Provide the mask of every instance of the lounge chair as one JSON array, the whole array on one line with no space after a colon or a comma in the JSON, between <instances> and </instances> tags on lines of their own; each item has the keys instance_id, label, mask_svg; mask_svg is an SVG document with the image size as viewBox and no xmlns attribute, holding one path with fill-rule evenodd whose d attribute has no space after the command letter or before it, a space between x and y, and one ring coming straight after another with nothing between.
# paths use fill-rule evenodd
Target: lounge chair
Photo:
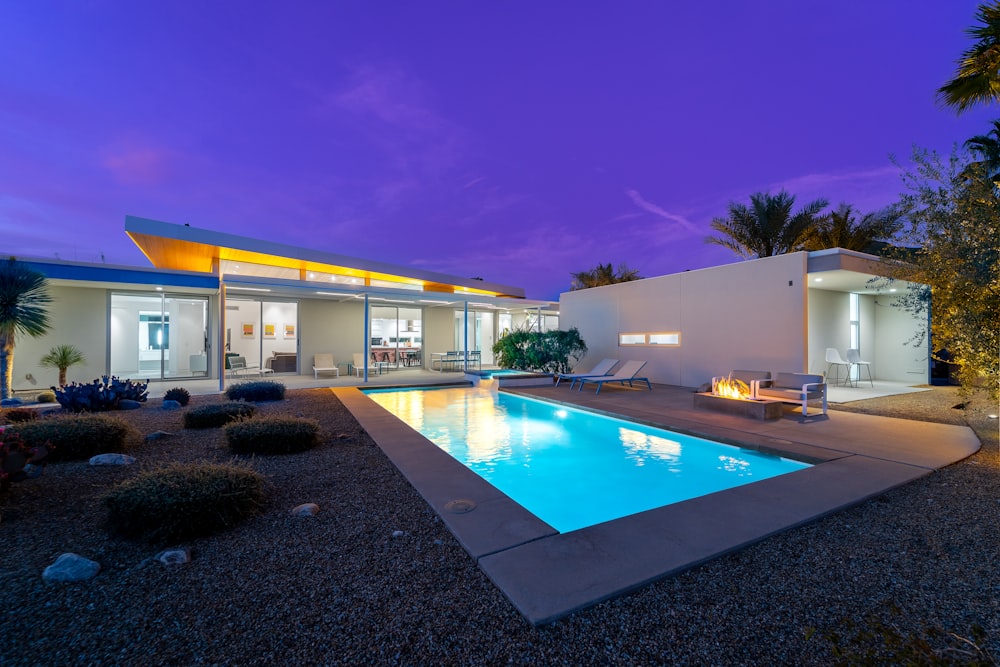
<instances>
[{"instance_id":1,"label":"lounge chair","mask_svg":"<svg viewBox=\"0 0 1000 667\"><path fill-rule=\"evenodd\" d=\"M557 387L562 379L571 379L571 390L576 382L582 378L610 376L613 367L618 363L617 359L606 358L596 364L589 372L581 373L560 373L556 375L556 385Z\"/></svg>"},{"instance_id":2,"label":"lounge chair","mask_svg":"<svg viewBox=\"0 0 1000 667\"><path fill-rule=\"evenodd\" d=\"M339 368L335 362L332 354L318 354L313 357L314 361L313 365L314 379L318 379L318 374L321 372L332 372L339 378Z\"/></svg>"},{"instance_id":3,"label":"lounge chair","mask_svg":"<svg viewBox=\"0 0 1000 667\"><path fill-rule=\"evenodd\" d=\"M599 394L602 386L606 383L617 383L628 384L629 388L633 386L632 382L645 382L651 391L652 387L647 377L637 377L638 372L643 368L646 362L642 361L627 361L612 375L599 377L583 378L579 379L580 384L579 391L582 391L584 385L589 382L596 384L597 388L595 394Z\"/></svg>"}]
</instances>

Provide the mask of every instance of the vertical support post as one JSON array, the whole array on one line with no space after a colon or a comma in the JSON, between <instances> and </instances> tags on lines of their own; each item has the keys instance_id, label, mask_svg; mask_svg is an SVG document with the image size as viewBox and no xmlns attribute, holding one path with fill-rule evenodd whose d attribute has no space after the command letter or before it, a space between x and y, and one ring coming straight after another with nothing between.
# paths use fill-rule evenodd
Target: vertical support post
<instances>
[{"instance_id":1,"label":"vertical support post","mask_svg":"<svg viewBox=\"0 0 1000 667\"><path fill-rule=\"evenodd\" d=\"M543 333L542 324L542 319L541 306L538 306L536 310L537 314L537 329L538 333Z\"/></svg>"},{"instance_id":2,"label":"vertical support post","mask_svg":"<svg viewBox=\"0 0 1000 667\"><path fill-rule=\"evenodd\" d=\"M227 321L226 318L226 311L227 289L225 284L222 280L220 271L219 312L219 324L216 360L218 372L218 387L220 392L225 391L225 366L226 352L225 345Z\"/></svg>"},{"instance_id":3,"label":"vertical support post","mask_svg":"<svg viewBox=\"0 0 1000 667\"><path fill-rule=\"evenodd\" d=\"M463 365L463 371L468 371L468 363L469 349L468 345L469 315L468 303L467 299L464 303L464 329L463 334L464 338L463 349L463 356L464 360Z\"/></svg>"},{"instance_id":4,"label":"vertical support post","mask_svg":"<svg viewBox=\"0 0 1000 667\"><path fill-rule=\"evenodd\" d=\"M370 324L369 301L369 295L366 293L364 297L364 325L363 329L364 333L363 350L364 365L363 380L367 384L369 377L369 362L371 354Z\"/></svg>"}]
</instances>

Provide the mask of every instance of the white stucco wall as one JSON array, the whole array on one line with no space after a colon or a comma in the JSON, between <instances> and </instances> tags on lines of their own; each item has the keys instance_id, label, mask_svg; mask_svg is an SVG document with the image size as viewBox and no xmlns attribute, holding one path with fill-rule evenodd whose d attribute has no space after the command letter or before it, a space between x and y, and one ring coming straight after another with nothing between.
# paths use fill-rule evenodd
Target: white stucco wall
<instances>
[{"instance_id":1,"label":"white stucco wall","mask_svg":"<svg viewBox=\"0 0 1000 667\"><path fill-rule=\"evenodd\" d=\"M107 327L107 290L94 288L64 287L49 286L53 302L48 309L51 327L49 333L40 338L20 337L16 340L13 377L13 389L18 390L37 389L42 392L58 382L58 369L41 367L38 362L53 346L66 344L76 346L86 358L86 363L70 367L67 371L67 382L90 382L106 373L108 332ZM25 378L29 373L33 376L34 382Z\"/></svg>"},{"instance_id":2,"label":"white stucco wall","mask_svg":"<svg viewBox=\"0 0 1000 667\"><path fill-rule=\"evenodd\" d=\"M364 303L360 300L352 300L345 302L336 302L306 299L299 302L300 374L312 375L313 358L315 354L332 353L336 363L345 364L353 361L353 352L364 352ZM341 367L341 373L346 372L346 367Z\"/></svg>"},{"instance_id":3,"label":"white stucco wall","mask_svg":"<svg viewBox=\"0 0 1000 667\"><path fill-rule=\"evenodd\" d=\"M654 382L693 387L734 369L787 370L802 371L806 365L806 253L792 254L561 294L560 302L561 328L577 327L590 351L580 366L586 370L603 357L646 360L643 372ZM676 347L618 346L618 333L681 331L681 345Z\"/></svg>"},{"instance_id":4,"label":"white stucco wall","mask_svg":"<svg viewBox=\"0 0 1000 667\"><path fill-rule=\"evenodd\" d=\"M826 361L826 349L831 347L837 349L843 358L850 343L850 293L816 289L809 289L808 294L808 324L809 352L808 373L826 373L829 365ZM840 368L840 377L845 377L846 369Z\"/></svg>"},{"instance_id":5,"label":"white stucco wall","mask_svg":"<svg viewBox=\"0 0 1000 667\"><path fill-rule=\"evenodd\" d=\"M917 317L894 305L899 299L882 295L875 302L875 321L878 333L874 345L875 354L878 364L877 379L906 382L914 384L923 384L929 382L928 352L925 346L915 347L912 341L914 331L927 328L926 317Z\"/></svg>"}]
</instances>

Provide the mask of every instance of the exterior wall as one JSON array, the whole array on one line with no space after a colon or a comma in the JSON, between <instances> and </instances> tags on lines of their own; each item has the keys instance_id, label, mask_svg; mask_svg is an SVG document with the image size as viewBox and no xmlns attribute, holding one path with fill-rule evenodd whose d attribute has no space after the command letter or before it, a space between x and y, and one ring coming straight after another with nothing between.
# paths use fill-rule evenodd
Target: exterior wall
<instances>
[{"instance_id":1,"label":"exterior wall","mask_svg":"<svg viewBox=\"0 0 1000 667\"><path fill-rule=\"evenodd\" d=\"M300 374L312 376L313 355L332 352L335 362L342 364L353 362L353 353L365 351L364 328L364 303L358 299L347 302L335 302L313 299L299 301ZM342 367L341 372L346 374L346 367Z\"/></svg>"},{"instance_id":2,"label":"exterior wall","mask_svg":"<svg viewBox=\"0 0 1000 667\"><path fill-rule=\"evenodd\" d=\"M912 341L915 332L927 328L926 318L918 317L894 305L898 297L879 296L875 310L875 321L878 333L875 342L874 353L879 365L878 379L921 384L929 383L929 360L926 346L915 347Z\"/></svg>"},{"instance_id":3,"label":"exterior wall","mask_svg":"<svg viewBox=\"0 0 1000 667\"><path fill-rule=\"evenodd\" d=\"M20 337L16 340L14 355L13 387L15 391L35 389L42 392L58 382L58 369L41 367L39 361L53 346L66 344L76 346L86 358L86 364L74 365L67 370L67 382L89 382L107 373L108 326L107 322L108 294L106 289L75 287L62 287L50 286L49 291L53 300L48 309L51 328L48 334L38 338ZM34 381L25 378L30 373Z\"/></svg>"},{"instance_id":4,"label":"exterior wall","mask_svg":"<svg viewBox=\"0 0 1000 667\"><path fill-rule=\"evenodd\" d=\"M806 369L806 253L792 254L561 294L560 317L562 328L577 327L589 349L587 359L579 365L586 370L603 357L646 360L643 373L655 382L684 386L697 386L733 369L747 369L799 371ZM681 345L674 347L618 346L618 333L665 332L680 331Z\"/></svg>"},{"instance_id":5,"label":"exterior wall","mask_svg":"<svg viewBox=\"0 0 1000 667\"><path fill-rule=\"evenodd\" d=\"M808 289L808 325L809 353L808 372L813 373L825 374L830 366L825 359L826 349L832 347L837 349L843 358L850 343L850 293L815 289ZM867 328L862 317L861 327L863 331ZM840 368L840 376L844 377L846 369ZM863 351L868 346L862 346Z\"/></svg>"},{"instance_id":6,"label":"exterior wall","mask_svg":"<svg viewBox=\"0 0 1000 667\"><path fill-rule=\"evenodd\" d=\"M455 349L454 308L425 308L423 315L422 333L423 341L423 367L429 368L432 360L431 354Z\"/></svg>"}]
</instances>

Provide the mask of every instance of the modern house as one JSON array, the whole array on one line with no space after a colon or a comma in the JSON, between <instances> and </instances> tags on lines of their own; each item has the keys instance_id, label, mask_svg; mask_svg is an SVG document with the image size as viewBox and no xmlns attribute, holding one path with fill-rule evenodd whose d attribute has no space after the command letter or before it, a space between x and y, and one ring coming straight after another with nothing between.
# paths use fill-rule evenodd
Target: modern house
<instances>
[{"instance_id":1,"label":"modern house","mask_svg":"<svg viewBox=\"0 0 1000 667\"><path fill-rule=\"evenodd\" d=\"M85 354L87 365L70 368L69 380L88 381L105 374L138 379L218 378L221 387L226 373L227 355L241 355L249 365L281 373L312 374L313 355L331 353L344 370L358 352L368 361L385 360L396 366L431 367L436 352L480 350L482 364L492 363L492 345L503 331L526 326L544 330L558 328L557 303L527 300L520 288L421 270L141 218L126 217L126 232L154 266L145 268L18 258L48 278L52 297L50 333L40 338L18 338L15 356L13 390L43 389L55 383L56 371L38 366L41 358L53 345L73 344Z\"/></svg>"},{"instance_id":2,"label":"modern house","mask_svg":"<svg viewBox=\"0 0 1000 667\"><path fill-rule=\"evenodd\" d=\"M929 382L929 336L919 336L929 330L928 314L918 317L900 307L899 300L909 285L879 279L889 274L880 257L840 249L800 252L566 293L560 295L560 320L562 328L577 327L588 346L590 358L640 359L647 362L642 372L655 382L681 386L699 386L711 378L738 369L826 373L826 348L837 348L842 356L848 348L859 349L875 379L920 384ZM924 346L915 347L914 340L924 340Z\"/></svg>"}]
</instances>

